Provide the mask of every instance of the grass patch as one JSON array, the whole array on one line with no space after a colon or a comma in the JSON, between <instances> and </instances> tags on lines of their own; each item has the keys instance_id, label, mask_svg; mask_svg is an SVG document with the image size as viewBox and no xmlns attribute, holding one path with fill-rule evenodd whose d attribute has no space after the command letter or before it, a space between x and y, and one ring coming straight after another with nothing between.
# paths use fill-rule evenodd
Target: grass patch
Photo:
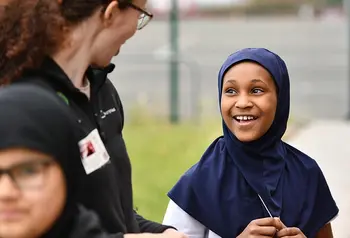
<instances>
[{"instance_id":1,"label":"grass patch","mask_svg":"<svg viewBox=\"0 0 350 238\"><path fill-rule=\"evenodd\" d=\"M167 193L186 170L200 159L201 156L209 145L221 132L220 120L214 120L198 124L188 123L184 123L177 125L171 125L166 122L148 120L144 123L137 122L127 123L124 130L124 136L132 164L133 172L134 205L138 210L139 214L151 220L161 222L163 218L168 201Z\"/></svg>"}]
</instances>

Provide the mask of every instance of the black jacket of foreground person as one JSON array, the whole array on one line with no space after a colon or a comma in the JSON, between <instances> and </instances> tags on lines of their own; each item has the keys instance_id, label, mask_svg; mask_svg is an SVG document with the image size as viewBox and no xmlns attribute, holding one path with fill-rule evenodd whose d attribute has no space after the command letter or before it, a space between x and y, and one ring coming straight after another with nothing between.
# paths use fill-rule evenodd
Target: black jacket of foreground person
<instances>
[{"instance_id":1,"label":"black jacket of foreground person","mask_svg":"<svg viewBox=\"0 0 350 238\"><path fill-rule=\"evenodd\" d=\"M113 71L115 65L111 64L104 69L96 69L88 68L87 75L91 89L90 99L83 93L76 88L61 68L52 60L52 59L47 58L39 70L26 71L21 78L17 82L31 82L52 89L62 97L74 112L81 129L81 139L84 139L95 132L99 134L109 156L109 161L105 163L99 168L91 172L87 172L84 179L84 185L80 193L79 202L89 209L96 211L100 218L103 227L114 237L121 237L126 233L138 233L142 232L157 233L161 233L170 227L144 219L133 210L133 204L131 174L131 164L122 135L122 131L124 124L124 119L123 108L118 94L111 81L107 78L107 74Z\"/></svg>"}]
</instances>

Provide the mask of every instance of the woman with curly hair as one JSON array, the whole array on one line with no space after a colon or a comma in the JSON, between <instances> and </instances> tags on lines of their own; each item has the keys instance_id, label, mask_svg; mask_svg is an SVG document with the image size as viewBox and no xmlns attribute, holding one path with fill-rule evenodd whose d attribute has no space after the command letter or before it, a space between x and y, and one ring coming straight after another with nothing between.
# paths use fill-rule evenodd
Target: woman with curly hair
<instances>
[{"instance_id":1,"label":"woman with curly hair","mask_svg":"<svg viewBox=\"0 0 350 238\"><path fill-rule=\"evenodd\" d=\"M84 183L79 189L79 200L84 206L97 212L105 229L116 238L129 233L157 233L161 236L170 237L184 237L172 227L149 221L138 215L133 209L131 174L131 166L122 135L124 120L123 108L118 93L107 77L114 67L110 62L113 56L117 55L122 45L135 34L136 30L142 29L152 18L152 14L145 10L146 0L10 0L4 3L4 8L0 18L0 81L2 85L14 83L31 82L42 86L61 96L76 117L77 125L80 129L80 138L81 164L86 172L82 177Z\"/></svg>"}]
</instances>

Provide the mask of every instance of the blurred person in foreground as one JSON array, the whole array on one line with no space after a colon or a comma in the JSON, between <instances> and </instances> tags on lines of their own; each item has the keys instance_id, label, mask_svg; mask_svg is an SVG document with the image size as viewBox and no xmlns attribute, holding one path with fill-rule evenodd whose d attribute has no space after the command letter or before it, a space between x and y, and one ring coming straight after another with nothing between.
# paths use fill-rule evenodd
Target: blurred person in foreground
<instances>
[{"instance_id":1,"label":"blurred person in foreground","mask_svg":"<svg viewBox=\"0 0 350 238\"><path fill-rule=\"evenodd\" d=\"M76 118L77 125L80 129L80 149L82 153L82 165L85 171L84 184L79 193L79 201L88 208L92 209L97 212L105 229L116 237L129 236L140 236L139 232L148 237L152 233L160 233L153 236L176 237L185 237L172 227L149 221L140 216L134 211L133 206L131 166L122 134L124 123L123 109L118 93L107 76L115 67L110 62L113 56L117 55L122 45L135 34L136 30L143 28L153 16L145 10L146 0L10 0L5 4L5 8L0 17L0 27L1 31L0 40L0 78L2 86L13 83L29 82L47 87L59 94L69 107Z\"/></svg>"},{"instance_id":2,"label":"blurred person in foreground","mask_svg":"<svg viewBox=\"0 0 350 238\"><path fill-rule=\"evenodd\" d=\"M290 82L286 63L276 54L264 48L245 48L234 53L228 57L220 69L218 77L218 93L222 119L223 135L215 140L208 148L198 163L187 171L169 193L170 201L164 219L164 224L172 225L192 237L232 237L245 238L252 237L261 238L265 237L294 238L333 238L331 222L337 215L339 211L322 172L316 161L297 149L282 141L288 123L290 103Z\"/></svg>"},{"instance_id":3,"label":"blurred person in foreground","mask_svg":"<svg viewBox=\"0 0 350 238\"><path fill-rule=\"evenodd\" d=\"M84 172L81 166L77 135L75 121L70 112L59 97L37 86L21 84L0 89L0 184L0 238L7 238L105 238L109 237L103 231L96 214L86 209L77 202L78 189L80 181L76 177Z\"/></svg>"}]
</instances>

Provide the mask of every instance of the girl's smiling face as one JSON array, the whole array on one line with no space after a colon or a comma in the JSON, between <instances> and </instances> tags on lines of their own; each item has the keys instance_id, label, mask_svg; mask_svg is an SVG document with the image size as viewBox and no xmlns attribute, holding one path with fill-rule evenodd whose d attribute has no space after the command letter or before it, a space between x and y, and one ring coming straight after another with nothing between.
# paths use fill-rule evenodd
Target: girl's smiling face
<instances>
[{"instance_id":1,"label":"girl's smiling face","mask_svg":"<svg viewBox=\"0 0 350 238\"><path fill-rule=\"evenodd\" d=\"M264 135L270 128L275 118L277 103L277 91L275 83L272 77L268 71L257 63L246 61L235 65L227 71L223 79L222 95L221 100L221 111L223 119L226 125L239 141L246 142L255 141Z\"/></svg>"}]
</instances>

